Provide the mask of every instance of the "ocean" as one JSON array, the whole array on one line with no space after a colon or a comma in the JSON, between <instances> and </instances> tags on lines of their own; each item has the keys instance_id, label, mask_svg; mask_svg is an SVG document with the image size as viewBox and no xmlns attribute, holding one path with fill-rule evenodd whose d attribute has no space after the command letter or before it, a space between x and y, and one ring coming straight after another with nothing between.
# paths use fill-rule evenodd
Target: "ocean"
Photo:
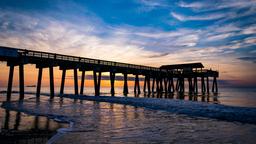
<instances>
[{"instance_id":1,"label":"ocean","mask_svg":"<svg viewBox=\"0 0 256 144\"><path fill-rule=\"evenodd\" d=\"M55 97L51 102L49 99L49 87L42 87L42 94L39 100L35 98L35 87L25 87L26 92L25 99L22 103L17 101L19 96L18 92L18 87L13 87L12 101L9 105L5 103L6 93L6 88L1 87L0 104L5 108L0 108L1 134L1 143L97 143L255 143L256 139L256 127L254 119L250 122L235 121L238 119L244 120L244 117L236 118L247 112L252 115L256 115L256 89L250 88L219 88L219 94L204 95L200 94L191 96L186 93L182 95L175 94L171 95L150 95L142 93L138 96L134 96L133 91L133 87L129 87L130 92L127 97L141 100L150 99L150 107L137 106L132 104L123 104L93 101L61 97ZM211 115L216 115L228 113L230 108L235 109L234 113L239 113L232 118L230 114L227 119L216 118L212 118ZM110 87L101 87L101 95L111 98ZM173 107L168 111L156 107L160 104L164 104L165 101ZM85 87L85 95L94 96L94 91L93 87ZM122 87L115 88L115 97L125 97L122 93ZM65 87L65 94L74 94L73 87ZM199 111L192 111L188 108L196 109L197 105L203 113L210 112L206 115L202 114L198 115ZM179 108L180 112L178 114L174 108ZM243 112L238 109L243 109L246 108ZM56 87L56 92L60 89ZM215 110L210 109L214 106ZM176 103L175 107L172 102ZM217 111L216 109L222 109Z\"/></svg>"}]
</instances>

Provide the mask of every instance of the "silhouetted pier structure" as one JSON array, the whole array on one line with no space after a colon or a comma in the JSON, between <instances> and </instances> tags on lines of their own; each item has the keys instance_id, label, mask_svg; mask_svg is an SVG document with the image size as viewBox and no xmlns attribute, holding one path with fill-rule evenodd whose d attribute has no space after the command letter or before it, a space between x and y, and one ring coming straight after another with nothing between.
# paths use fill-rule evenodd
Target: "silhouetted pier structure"
<instances>
[{"instance_id":1,"label":"silhouetted pier structure","mask_svg":"<svg viewBox=\"0 0 256 144\"><path fill-rule=\"evenodd\" d=\"M209 78L213 76L212 92L218 92L217 82L218 72L216 71L201 69L204 67L201 63L170 65L161 66L160 68L138 65L117 62L94 59L73 56L37 51L5 47L0 47L0 61L6 61L9 68L9 75L7 93L7 102L11 99L12 86L14 69L15 65L19 67L19 78L20 96L20 100L24 99L24 64L35 64L38 71L38 78L36 92L36 97L40 96L42 77L43 69L47 68L49 69L50 87L50 98L53 98L55 94L54 83L54 67L58 67L62 71L62 75L60 91L60 95L64 94L66 71L69 70L73 70L74 74L74 92L76 95L84 93L85 73L88 71L93 71L94 87L96 96L100 96L100 89L102 73L109 72L110 76L111 90L110 90L113 96L115 92L115 75L119 73L123 74L124 85L123 86L123 92L125 96L129 93L128 86L128 74L132 74L135 75L134 94L141 94L140 85L140 80L139 76L144 76L144 86L143 91L149 93L155 93L153 92L161 93L163 92L168 93L172 93L176 90L181 93L185 93L185 79L188 79L189 85L189 93L198 93L198 78L201 78L201 87L202 93L209 92ZM82 72L81 81L80 93L79 93L77 69ZM176 86L174 88L174 79L177 79ZM205 77L206 79L206 87L205 84Z\"/></svg>"},{"instance_id":2,"label":"silhouetted pier structure","mask_svg":"<svg viewBox=\"0 0 256 144\"><path fill-rule=\"evenodd\" d=\"M198 93L198 78L201 78L201 92L204 93L209 93L209 77L213 77L212 92L218 92L217 81L218 73L219 72L206 69L203 69L204 67L202 63L189 63L185 64L165 65L164 65L159 68L162 69L167 70L169 75L169 79L164 81L168 81L169 83L169 87L168 85L169 90L167 91L172 92L174 91L174 85L173 78L176 78L177 80L175 89L179 92L183 93L185 90L185 79L189 80L188 81L189 94L190 93ZM206 80L206 85L205 82L205 78Z\"/></svg>"}]
</instances>

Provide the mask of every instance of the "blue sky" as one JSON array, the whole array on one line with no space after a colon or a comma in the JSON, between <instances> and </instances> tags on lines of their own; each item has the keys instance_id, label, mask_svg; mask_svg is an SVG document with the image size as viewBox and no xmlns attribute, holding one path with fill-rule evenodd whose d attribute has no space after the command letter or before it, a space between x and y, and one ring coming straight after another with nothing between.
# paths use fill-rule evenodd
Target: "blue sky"
<instances>
[{"instance_id":1,"label":"blue sky","mask_svg":"<svg viewBox=\"0 0 256 144\"><path fill-rule=\"evenodd\" d=\"M0 45L17 47L36 50L40 50L110 60L155 66L159 66L163 64L194 62L202 61L206 66L220 71L222 79L231 81L235 84L256 85L256 76L255 72L256 68L256 2L255 0L209 0L199 1L171 0L85 0L30 0L0 0Z\"/></svg>"}]
</instances>

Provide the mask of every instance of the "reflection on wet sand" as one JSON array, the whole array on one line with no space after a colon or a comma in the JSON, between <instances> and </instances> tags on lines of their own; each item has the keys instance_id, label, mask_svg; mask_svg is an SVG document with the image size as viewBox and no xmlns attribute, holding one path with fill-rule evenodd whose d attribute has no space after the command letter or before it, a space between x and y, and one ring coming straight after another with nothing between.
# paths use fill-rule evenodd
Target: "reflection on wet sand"
<instances>
[{"instance_id":1,"label":"reflection on wet sand","mask_svg":"<svg viewBox=\"0 0 256 144\"><path fill-rule=\"evenodd\" d=\"M58 123L52 120L45 117L39 116L32 116L19 112L7 110L3 110L2 109L1 114L3 116L2 121L3 124L1 128L0 135L0 139L1 143L29 143L27 144L34 143L41 143L43 144L47 142L49 138L53 136L55 134L57 129L63 127L67 127L67 124L64 124Z\"/></svg>"}]
</instances>

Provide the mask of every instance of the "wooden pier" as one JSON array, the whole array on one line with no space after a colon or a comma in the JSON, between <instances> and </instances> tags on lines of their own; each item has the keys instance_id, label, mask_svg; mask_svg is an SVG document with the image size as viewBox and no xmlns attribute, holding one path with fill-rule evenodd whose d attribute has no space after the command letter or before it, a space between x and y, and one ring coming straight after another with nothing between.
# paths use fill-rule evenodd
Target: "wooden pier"
<instances>
[{"instance_id":1,"label":"wooden pier","mask_svg":"<svg viewBox=\"0 0 256 144\"><path fill-rule=\"evenodd\" d=\"M36 97L40 96L42 77L43 70L47 68L49 69L50 87L50 98L54 98L56 93L54 85L54 67L58 67L62 72L61 86L58 94L63 95L65 86L66 72L68 70L73 70L74 74L74 94L78 95L79 94L83 95L84 91L85 77L85 73L89 71L93 72L95 96L100 96L101 78L103 72L108 72L110 76L110 82L111 86L110 91L114 97L115 91L115 76L119 73L123 74L123 82L124 80L123 91L124 95L129 94L128 83L128 74L131 74L135 76L134 81L134 94L141 94L140 85L140 76L144 77L144 83L143 92L148 93L172 93L176 91L180 93L185 93L185 80L188 79L188 87L189 93L198 93L198 79L201 78L201 93L210 93L209 78L212 78L212 92L218 92L217 79L220 74L216 71L204 69L204 67L201 63L197 63L169 65L165 65L158 68L154 67L124 63L109 61L79 57L45 52L13 48L0 46L0 61L6 61L9 68L9 75L7 91L7 101L11 101L12 86L14 70L14 67L19 66L19 78L20 100L24 100L24 64L35 64L38 71L38 78L36 92ZM78 70L82 72L81 79L80 91L79 93L78 78ZM175 79L176 81L176 87L175 84Z\"/></svg>"}]
</instances>

